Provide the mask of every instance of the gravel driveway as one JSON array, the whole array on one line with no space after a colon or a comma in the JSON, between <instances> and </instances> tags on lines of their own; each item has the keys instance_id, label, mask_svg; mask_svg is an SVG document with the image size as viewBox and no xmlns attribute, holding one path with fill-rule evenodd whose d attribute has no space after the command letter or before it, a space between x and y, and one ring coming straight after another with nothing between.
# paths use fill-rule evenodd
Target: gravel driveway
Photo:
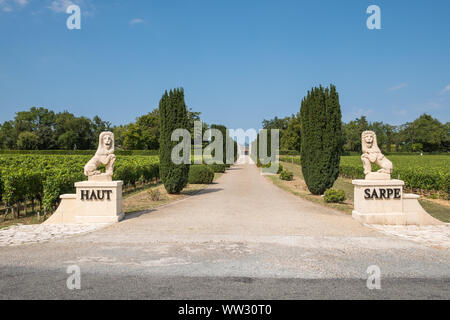
<instances>
[{"instance_id":1,"label":"gravel driveway","mask_svg":"<svg viewBox=\"0 0 450 320\"><path fill-rule=\"evenodd\" d=\"M130 215L123 221L82 235L54 239L46 242L0 247L0 299L42 298L47 299L67 298L71 299L104 298L124 299L135 298L170 299L259 299L344 298L450 298L450 251L444 244L414 241L364 226L347 215L301 199L278 188L265 179L254 165L242 164L233 167L213 185L196 195L149 212ZM66 284L67 266L78 265L81 271L81 290L68 290ZM381 290L370 290L366 288L367 267L377 265L381 272ZM445 235L446 230L436 238L448 241Z\"/></svg>"}]
</instances>

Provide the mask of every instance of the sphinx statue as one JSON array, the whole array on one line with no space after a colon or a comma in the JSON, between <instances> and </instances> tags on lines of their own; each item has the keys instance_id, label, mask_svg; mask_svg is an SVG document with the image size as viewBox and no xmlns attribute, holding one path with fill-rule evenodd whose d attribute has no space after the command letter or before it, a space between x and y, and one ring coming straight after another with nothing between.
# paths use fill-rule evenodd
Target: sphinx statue
<instances>
[{"instance_id":1,"label":"sphinx statue","mask_svg":"<svg viewBox=\"0 0 450 320\"><path fill-rule=\"evenodd\" d=\"M112 179L114 168L114 163L116 158L114 154L114 134L111 132L102 132L99 137L99 143L98 148L94 157L88 162L84 168L84 173L88 178L89 181L112 181ZM103 174L98 168L104 165L106 168Z\"/></svg>"},{"instance_id":2,"label":"sphinx statue","mask_svg":"<svg viewBox=\"0 0 450 320\"><path fill-rule=\"evenodd\" d=\"M381 152L378 146L375 132L371 131L364 131L362 134L362 151L363 153L361 157L363 163L365 178L367 180L390 180L393 167L392 162L387 159ZM372 163L377 165L381 168L376 172L372 172Z\"/></svg>"}]
</instances>

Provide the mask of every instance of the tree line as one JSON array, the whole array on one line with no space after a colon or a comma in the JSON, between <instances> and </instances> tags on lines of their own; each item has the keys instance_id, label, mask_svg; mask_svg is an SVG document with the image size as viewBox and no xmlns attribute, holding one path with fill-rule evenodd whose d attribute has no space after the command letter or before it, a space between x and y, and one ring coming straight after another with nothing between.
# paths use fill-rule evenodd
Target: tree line
<instances>
[{"instance_id":1,"label":"tree line","mask_svg":"<svg viewBox=\"0 0 450 320\"><path fill-rule=\"evenodd\" d=\"M0 149L39 150L64 149L67 150L84 150L93 149L97 145L98 135L103 131L112 129L111 123L103 120L96 115L92 120L85 117L77 117L67 111L58 113L41 107L39 108L33 107L28 111L17 112L15 118L0 125Z\"/></svg>"},{"instance_id":2,"label":"tree line","mask_svg":"<svg viewBox=\"0 0 450 320\"><path fill-rule=\"evenodd\" d=\"M91 150L97 147L99 133L109 130L114 132L117 147L124 150L158 150L160 133L159 124L159 112L157 108L147 114L140 116L133 122L126 125L114 126L108 121L104 121L98 115L91 119L82 116L78 117L67 111L58 113L42 107L33 107L26 111L17 112L15 118L0 125L0 149L15 150ZM442 123L426 113L413 121L397 126L381 122L370 122L363 116L347 123L342 123L342 132L341 143L343 152L361 152L361 133L366 130L376 131L379 146L386 152L448 152L450 148L450 122ZM280 149L300 152L301 145L301 125L300 112L287 117L263 120L262 125L264 129L280 129ZM188 109L189 130L193 131L193 122L199 120L201 113ZM204 130L210 127L203 122Z\"/></svg>"},{"instance_id":3,"label":"tree line","mask_svg":"<svg viewBox=\"0 0 450 320\"><path fill-rule=\"evenodd\" d=\"M99 116L95 116L91 119L82 116L78 117L67 111L57 113L44 107L33 107L26 111L17 112L15 118L0 125L0 149L13 150L91 150L97 147L99 134L103 131L114 131L116 148L127 150L158 150L160 134L159 117L159 109L157 108L147 114L138 117L136 121L125 125L113 126L111 122L102 120ZM200 113L187 109L188 128L193 132L194 121L200 121ZM208 125L203 124L205 131Z\"/></svg>"},{"instance_id":4,"label":"tree line","mask_svg":"<svg viewBox=\"0 0 450 320\"><path fill-rule=\"evenodd\" d=\"M411 122L396 126L381 122L369 122L365 115L347 123L342 122L341 145L342 151L347 152L361 152L361 132L368 130L376 132L378 144L384 152L450 152L450 122L442 123L438 120L427 114L423 114L415 120ZM300 151L302 138L302 129L300 112L294 115L282 118L277 117L267 120L263 120L262 125L264 129L280 129L280 150Z\"/></svg>"}]
</instances>

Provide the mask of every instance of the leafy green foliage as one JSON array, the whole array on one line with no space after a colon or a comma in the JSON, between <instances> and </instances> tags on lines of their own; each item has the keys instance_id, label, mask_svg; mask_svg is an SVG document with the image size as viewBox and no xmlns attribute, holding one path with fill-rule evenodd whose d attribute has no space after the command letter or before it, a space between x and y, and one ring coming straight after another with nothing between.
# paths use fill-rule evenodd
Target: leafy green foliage
<instances>
[{"instance_id":1,"label":"leafy green foliage","mask_svg":"<svg viewBox=\"0 0 450 320\"><path fill-rule=\"evenodd\" d=\"M114 128L114 131L117 142L124 150L155 150L159 149L159 139L160 135L159 124L159 112L157 108L151 112L137 118L135 123L131 123L127 125Z\"/></svg>"},{"instance_id":2,"label":"leafy green foliage","mask_svg":"<svg viewBox=\"0 0 450 320\"><path fill-rule=\"evenodd\" d=\"M18 148L24 150L34 150L38 147L39 140L38 136L34 133L26 131L21 133L20 133L18 137L17 144Z\"/></svg>"},{"instance_id":3,"label":"leafy green foliage","mask_svg":"<svg viewBox=\"0 0 450 320\"><path fill-rule=\"evenodd\" d=\"M316 195L323 194L327 188L332 187L339 174L339 165L341 149L341 113L338 94L334 85L329 88L324 89L321 85L319 88L313 88L302 101L300 113L302 132L301 157L302 159L302 170L305 181L311 193Z\"/></svg>"},{"instance_id":4,"label":"leafy green foliage","mask_svg":"<svg viewBox=\"0 0 450 320\"><path fill-rule=\"evenodd\" d=\"M297 155L300 151L301 133L301 123L299 113L296 115L291 115L290 117L280 118L276 117L270 120L263 120L262 125L264 129L279 129L280 148L286 152L287 150L295 152Z\"/></svg>"},{"instance_id":5,"label":"leafy green foliage","mask_svg":"<svg viewBox=\"0 0 450 320\"><path fill-rule=\"evenodd\" d=\"M288 181L292 181L293 179L293 173L289 171L283 170L280 174L280 179L283 180Z\"/></svg>"},{"instance_id":6,"label":"leafy green foliage","mask_svg":"<svg viewBox=\"0 0 450 320\"><path fill-rule=\"evenodd\" d=\"M214 178L214 172L210 166L206 165L192 165L190 169L189 176L189 183L192 184L211 184Z\"/></svg>"},{"instance_id":7,"label":"leafy green foliage","mask_svg":"<svg viewBox=\"0 0 450 320\"><path fill-rule=\"evenodd\" d=\"M345 201L346 199L345 191L340 189L339 190L331 189L333 188L326 190L324 194L324 201L328 203L339 203Z\"/></svg>"},{"instance_id":8,"label":"leafy green foliage","mask_svg":"<svg viewBox=\"0 0 450 320\"><path fill-rule=\"evenodd\" d=\"M97 116L91 120L84 117L77 117L67 111L56 114L48 109L32 107L27 111L17 112L13 121L8 121L0 125L0 149L25 149L32 150L37 149L41 150L46 149L63 149L68 150L81 149L83 150L96 148L99 132L108 130L112 124L102 120Z\"/></svg>"},{"instance_id":9,"label":"leafy green foliage","mask_svg":"<svg viewBox=\"0 0 450 320\"><path fill-rule=\"evenodd\" d=\"M425 113L412 122L409 122L399 126L394 126L380 122L369 123L364 115L343 125L343 147L345 151L350 151L361 152L361 133L366 130L371 130L376 133L378 144L382 151L389 153L393 151L399 152L431 152L448 151L450 146L450 125L448 122L444 124Z\"/></svg>"},{"instance_id":10,"label":"leafy green foliage","mask_svg":"<svg viewBox=\"0 0 450 320\"><path fill-rule=\"evenodd\" d=\"M272 162L270 162L266 164L262 164L258 158L256 165L257 167L264 168L271 168L272 164ZM283 170L283 166L279 163L278 164L278 168L276 172L276 174L280 174ZM273 173L275 173L274 171Z\"/></svg>"},{"instance_id":11,"label":"leafy green foliage","mask_svg":"<svg viewBox=\"0 0 450 320\"><path fill-rule=\"evenodd\" d=\"M281 174L282 171L283 173L283 166L280 164L279 163L277 174Z\"/></svg>"},{"instance_id":12,"label":"leafy green foliage","mask_svg":"<svg viewBox=\"0 0 450 320\"><path fill-rule=\"evenodd\" d=\"M449 125L444 125L436 119L432 118L430 115L424 114L411 123L407 124L404 129L404 140L408 141L412 151L423 151L428 152L438 150L447 150L450 145L450 138ZM413 146L417 147L422 150L413 150Z\"/></svg>"}]
</instances>

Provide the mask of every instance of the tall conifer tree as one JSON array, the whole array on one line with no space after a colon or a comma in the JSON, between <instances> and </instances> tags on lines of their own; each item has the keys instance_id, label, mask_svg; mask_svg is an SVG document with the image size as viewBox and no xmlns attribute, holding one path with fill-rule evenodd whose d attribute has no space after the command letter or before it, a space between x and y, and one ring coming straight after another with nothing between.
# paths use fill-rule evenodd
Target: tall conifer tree
<instances>
[{"instance_id":1,"label":"tall conifer tree","mask_svg":"<svg viewBox=\"0 0 450 320\"><path fill-rule=\"evenodd\" d=\"M338 94L334 85L329 88L324 89L321 85L319 88L313 88L302 101L300 113L302 132L301 157L302 171L305 181L311 193L318 195L322 194L328 189L332 187L339 174L339 169L341 149L341 113Z\"/></svg>"},{"instance_id":2,"label":"tall conifer tree","mask_svg":"<svg viewBox=\"0 0 450 320\"><path fill-rule=\"evenodd\" d=\"M184 93L183 89L175 89L167 94L167 90L162 97L159 104L160 128L160 173L161 179L168 193L178 193L188 184L189 168L189 164L181 164L177 165L172 162L171 156L172 150L178 143L177 141L171 141L171 136L174 130L179 129L188 129L188 113L184 99Z\"/></svg>"}]
</instances>

